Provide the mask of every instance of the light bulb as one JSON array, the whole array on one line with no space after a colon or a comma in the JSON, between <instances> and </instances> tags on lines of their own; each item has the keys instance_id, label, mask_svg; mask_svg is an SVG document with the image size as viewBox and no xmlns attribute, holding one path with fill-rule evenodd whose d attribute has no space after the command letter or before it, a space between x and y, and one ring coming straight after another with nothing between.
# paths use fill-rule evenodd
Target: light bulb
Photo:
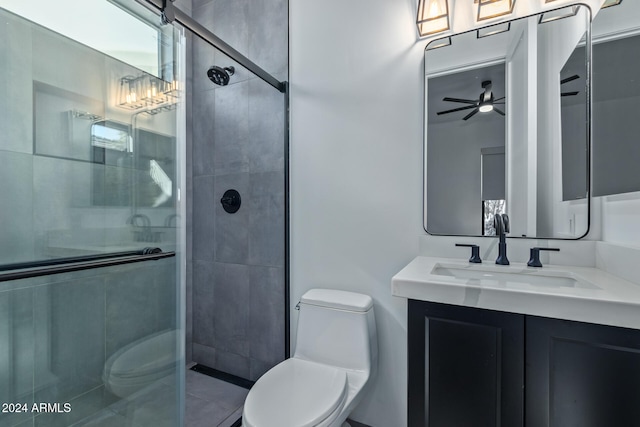
<instances>
[{"instance_id":1,"label":"light bulb","mask_svg":"<svg viewBox=\"0 0 640 427\"><path fill-rule=\"evenodd\" d=\"M485 112L489 112L493 110L494 108L492 104L485 104L479 106L479 111L484 113Z\"/></svg>"},{"instance_id":2,"label":"light bulb","mask_svg":"<svg viewBox=\"0 0 640 427\"><path fill-rule=\"evenodd\" d=\"M428 18L433 18L441 16L443 13L439 0L432 0L430 6L428 16Z\"/></svg>"}]
</instances>

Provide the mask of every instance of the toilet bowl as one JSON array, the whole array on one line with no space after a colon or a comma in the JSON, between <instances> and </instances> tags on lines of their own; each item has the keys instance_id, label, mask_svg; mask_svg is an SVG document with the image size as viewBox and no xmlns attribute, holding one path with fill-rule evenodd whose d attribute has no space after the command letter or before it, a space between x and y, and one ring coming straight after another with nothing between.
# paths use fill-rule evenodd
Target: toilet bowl
<instances>
[{"instance_id":1,"label":"toilet bowl","mask_svg":"<svg viewBox=\"0 0 640 427\"><path fill-rule=\"evenodd\" d=\"M110 392L119 397L124 398L163 378L175 372L177 359L176 354L177 330L167 330L150 335L131 343L114 353L105 364L102 377L104 385Z\"/></svg>"},{"instance_id":2,"label":"toilet bowl","mask_svg":"<svg viewBox=\"0 0 640 427\"><path fill-rule=\"evenodd\" d=\"M312 289L303 295L300 301L296 348L292 357L275 366L258 380L248 394L243 409L243 427L340 427L358 403L377 372L377 340L372 298L366 295L343 291L323 289Z\"/></svg>"}]
</instances>

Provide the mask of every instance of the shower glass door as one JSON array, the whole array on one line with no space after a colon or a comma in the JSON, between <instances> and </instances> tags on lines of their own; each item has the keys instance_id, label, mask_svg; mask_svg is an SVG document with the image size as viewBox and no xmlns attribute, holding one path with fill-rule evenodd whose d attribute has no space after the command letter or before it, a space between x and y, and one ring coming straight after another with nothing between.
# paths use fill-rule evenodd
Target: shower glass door
<instances>
[{"instance_id":1,"label":"shower glass door","mask_svg":"<svg viewBox=\"0 0 640 427\"><path fill-rule=\"evenodd\" d=\"M182 98L184 55L184 38L181 30L159 24L158 17L136 3L101 0L30 1L0 0L0 426L182 426L184 393L184 249L183 205L184 167L184 108Z\"/></svg>"}]
</instances>

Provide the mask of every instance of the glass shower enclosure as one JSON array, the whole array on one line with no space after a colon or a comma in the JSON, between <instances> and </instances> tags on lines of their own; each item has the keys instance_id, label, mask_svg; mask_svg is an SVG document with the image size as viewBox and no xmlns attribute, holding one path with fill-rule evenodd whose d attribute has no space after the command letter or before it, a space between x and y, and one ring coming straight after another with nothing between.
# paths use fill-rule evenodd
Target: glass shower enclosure
<instances>
[{"instance_id":1,"label":"glass shower enclosure","mask_svg":"<svg viewBox=\"0 0 640 427\"><path fill-rule=\"evenodd\" d=\"M128 426L182 426L184 393L184 200L184 110L183 103L184 33L172 26L160 26L158 16L133 2L95 0L48 2L0 1L0 427L95 425ZM73 20L68 16L68 7L73 7Z\"/></svg>"}]
</instances>

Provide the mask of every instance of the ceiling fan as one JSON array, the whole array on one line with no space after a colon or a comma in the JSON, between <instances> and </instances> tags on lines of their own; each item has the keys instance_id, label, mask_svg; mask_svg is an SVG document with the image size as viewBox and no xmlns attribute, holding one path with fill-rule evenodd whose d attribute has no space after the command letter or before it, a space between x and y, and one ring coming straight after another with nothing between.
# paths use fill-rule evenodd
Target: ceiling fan
<instances>
[{"instance_id":1,"label":"ceiling fan","mask_svg":"<svg viewBox=\"0 0 640 427\"><path fill-rule=\"evenodd\" d=\"M493 111L505 117L505 113L499 109L495 107L495 104L504 104L505 96L494 100L494 96L492 92L492 82L489 80L482 82L482 87L484 90L477 100L473 100L445 97L442 101L454 102L458 103L469 104L468 106L437 112L437 115L449 114L454 112L472 109L473 110L462 119L466 121L479 112L488 112Z\"/></svg>"},{"instance_id":2,"label":"ceiling fan","mask_svg":"<svg viewBox=\"0 0 640 427\"><path fill-rule=\"evenodd\" d=\"M562 85L580 78L580 76L578 75L575 75L571 76L561 80L560 83ZM578 95L579 91L574 91L570 92L562 92L561 95L562 97L569 96L573 96Z\"/></svg>"}]
</instances>

